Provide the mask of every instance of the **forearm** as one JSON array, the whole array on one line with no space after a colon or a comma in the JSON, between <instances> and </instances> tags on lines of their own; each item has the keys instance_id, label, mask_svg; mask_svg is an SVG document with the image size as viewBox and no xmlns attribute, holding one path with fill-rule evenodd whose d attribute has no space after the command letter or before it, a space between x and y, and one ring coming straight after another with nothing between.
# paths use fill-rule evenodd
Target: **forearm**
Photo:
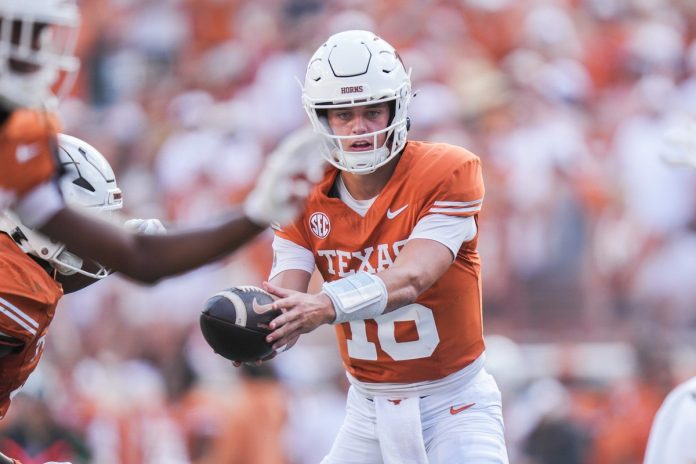
<instances>
[{"instance_id":1,"label":"forearm","mask_svg":"<svg viewBox=\"0 0 696 464\"><path fill-rule=\"evenodd\" d=\"M311 274L301 270L292 269L281 272L270 280L269 283L276 287L280 287L291 290L301 292L307 292L311 278Z\"/></svg>"},{"instance_id":2,"label":"forearm","mask_svg":"<svg viewBox=\"0 0 696 464\"><path fill-rule=\"evenodd\" d=\"M447 270L452 264L454 258L449 250L442 244L432 240L416 239L409 242L404 248L393 266L376 274L384 283L388 295L385 313L414 302L418 297L432 286Z\"/></svg>"},{"instance_id":3,"label":"forearm","mask_svg":"<svg viewBox=\"0 0 696 464\"><path fill-rule=\"evenodd\" d=\"M250 221L238 209L204 227L175 231L162 235L151 235L133 234L111 224L88 217L66 207L48 221L40 230L44 233L65 244L73 252L81 256L93 259L113 270L139 281L152 283L164 277L185 272L220 258L236 249L264 230Z\"/></svg>"},{"instance_id":4,"label":"forearm","mask_svg":"<svg viewBox=\"0 0 696 464\"><path fill-rule=\"evenodd\" d=\"M418 272L408 267L393 267L376 274L383 281L387 291L387 304L384 312L386 313L415 302L419 295L430 287L435 281L428 278L429 274Z\"/></svg>"}]
</instances>

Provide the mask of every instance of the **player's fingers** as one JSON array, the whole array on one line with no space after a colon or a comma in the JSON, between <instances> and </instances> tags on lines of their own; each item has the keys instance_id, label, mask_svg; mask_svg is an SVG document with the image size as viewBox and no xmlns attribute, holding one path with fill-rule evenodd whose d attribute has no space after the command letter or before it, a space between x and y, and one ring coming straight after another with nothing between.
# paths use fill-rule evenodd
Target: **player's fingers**
<instances>
[{"instance_id":1,"label":"player's fingers","mask_svg":"<svg viewBox=\"0 0 696 464\"><path fill-rule=\"evenodd\" d=\"M288 344L283 347L278 351L281 352L285 352L292 348L297 342L298 341L300 336L298 335L293 337L292 337Z\"/></svg>"},{"instance_id":2,"label":"player's fingers","mask_svg":"<svg viewBox=\"0 0 696 464\"><path fill-rule=\"evenodd\" d=\"M264 290L279 298L286 298L297 292L293 290L287 289L270 283L265 280L262 284Z\"/></svg>"},{"instance_id":3,"label":"player's fingers","mask_svg":"<svg viewBox=\"0 0 696 464\"><path fill-rule=\"evenodd\" d=\"M271 360L277 356L278 352L279 351L273 351L272 353L265 357L260 360L262 362L266 362Z\"/></svg>"},{"instance_id":4,"label":"player's fingers","mask_svg":"<svg viewBox=\"0 0 696 464\"><path fill-rule=\"evenodd\" d=\"M286 317L285 319L286 313L274 319L274 320L269 323L269 327L272 331L268 336L267 334L266 341L271 344L281 337L282 337L285 331Z\"/></svg>"},{"instance_id":5,"label":"player's fingers","mask_svg":"<svg viewBox=\"0 0 696 464\"><path fill-rule=\"evenodd\" d=\"M282 311L282 314L273 319L269 324L270 329L274 330L288 323L293 317L293 315L289 314L294 306L294 304L286 299L280 299L273 303L273 309L277 309Z\"/></svg>"},{"instance_id":6,"label":"player's fingers","mask_svg":"<svg viewBox=\"0 0 696 464\"><path fill-rule=\"evenodd\" d=\"M282 348L290 343L291 343L294 338L299 337L295 331L292 331L292 332L284 336L277 340L277 342L273 343L273 349L277 351L282 349Z\"/></svg>"},{"instance_id":7,"label":"player's fingers","mask_svg":"<svg viewBox=\"0 0 696 464\"><path fill-rule=\"evenodd\" d=\"M304 325L297 319L291 322L290 322L284 326L284 335L273 343L273 349L277 352L285 352L294 346L297 342L302 334L308 332L303 326Z\"/></svg>"},{"instance_id":8,"label":"player's fingers","mask_svg":"<svg viewBox=\"0 0 696 464\"><path fill-rule=\"evenodd\" d=\"M273 346L273 349L277 351L278 349L287 344L290 339L290 337L293 333L297 333L298 325L299 325L295 318L288 315L291 313L286 313L272 321L270 325L273 331L266 337L266 341ZM283 322L282 325L276 325L277 329L273 330L273 325L279 318L283 318Z\"/></svg>"},{"instance_id":9,"label":"player's fingers","mask_svg":"<svg viewBox=\"0 0 696 464\"><path fill-rule=\"evenodd\" d=\"M293 291L293 293L289 296L275 300L272 304L272 309L276 310L280 310L285 314L296 309L304 304L303 295ZM290 319L286 317L285 322L286 322Z\"/></svg>"},{"instance_id":10,"label":"player's fingers","mask_svg":"<svg viewBox=\"0 0 696 464\"><path fill-rule=\"evenodd\" d=\"M301 200L307 197L311 191L312 185L309 181L300 178L295 180L290 187L290 198L294 200Z\"/></svg>"}]
</instances>

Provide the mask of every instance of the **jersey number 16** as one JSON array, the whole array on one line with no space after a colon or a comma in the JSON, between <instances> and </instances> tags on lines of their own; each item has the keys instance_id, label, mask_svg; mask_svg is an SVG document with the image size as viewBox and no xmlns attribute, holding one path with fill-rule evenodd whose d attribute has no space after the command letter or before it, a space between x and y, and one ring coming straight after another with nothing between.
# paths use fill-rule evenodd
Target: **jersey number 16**
<instances>
[{"instance_id":1,"label":"jersey number 16","mask_svg":"<svg viewBox=\"0 0 696 464\"><path fill-rule=\"evenodd\" d=\"M374 319L378 328L377 334L380 348L395 361L400 361L424 358L431 356L440 341L436 328L433 313L431 309L419 304L410 304ZM365 321L360 320L350 322L352 336L347 341L348 354L351 358L374 361L378 359L376 344L368 340L367 335ZM396 341L396 322L410 322L415 322L418 338L412 341Z\"/></svg>"}]
</instances>

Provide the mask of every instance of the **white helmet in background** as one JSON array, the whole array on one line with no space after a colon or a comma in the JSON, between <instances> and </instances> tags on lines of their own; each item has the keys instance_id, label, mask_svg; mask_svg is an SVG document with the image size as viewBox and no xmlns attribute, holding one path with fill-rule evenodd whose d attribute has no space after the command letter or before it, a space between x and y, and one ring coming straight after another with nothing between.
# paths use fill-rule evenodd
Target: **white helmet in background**
<instances>
[{"instance_id":1,"label":"white helmet in background","mask_svg":"<svg viewBox=\"0 0 696 464\"><path fill-rule=\"evenodd\" d=\"M121 190L117 186L113 170L105 157L93 147L80 139L60 133L58 137L59 160L64 172L59 181L63 195L68 205L101 213L121 209L123 203ZM64 244L55 242L21 223L14 213L6 211L0 214L0 231L7 233L24 252L48 262L61 274L70 275L77 273L96 279L104 278L110 273L102 265L94 272L83 269L83 259L66 250Z\"/></svg>"},{"instance_id":2,"label":"white helmet in background","mask_svg":"<svg viewBox=\"0 0 696 464\"><path fill-rule=\"evenodd\" d=\"M59 98L69 91L73 84L79 65L79 60L74 53L80 21L79 11L74 0L0 0L0 99L12 106L35 108L46 105L53 100L52 86L57 83L61 84L54 94Z\"/></svg>"},{"instance_id":3,"label":"white helmet in background","mask_svg":"<svg viewBox=\"0 0 696 464\"><path fill-rule=\"evenodd\" d=\"M303 105L316 132L324 136L325 143L322 152L327 161L339 169L358 174L370 173L388 162L402 150L406 142L408 127L407 110L412 96L410 74L405 68L398 54L392 46L371 32L355 30L333 34L314 54L308 64L303 91ZM357 136L338 136L333 134L328 124L326 113L327 109L352 107L383 102L390 103L391 118L387 127L382 130ZM372 136L374 141L372 151L360 152L351 152L343 149L340 141L355 138L363 139ZM384 133L388 134L384 145L377 146L377 137Z\"/></svg>"}]
</instances>

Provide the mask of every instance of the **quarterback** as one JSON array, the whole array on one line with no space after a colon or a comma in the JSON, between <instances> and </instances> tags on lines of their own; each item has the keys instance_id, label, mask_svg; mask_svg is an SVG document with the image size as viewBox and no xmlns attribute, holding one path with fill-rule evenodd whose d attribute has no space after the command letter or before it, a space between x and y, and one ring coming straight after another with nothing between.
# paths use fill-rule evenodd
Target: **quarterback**
<instances>
[{"instance_id":1,"label":"quarterback","mask_svg":"<svg viewBox=\"0 0 696 464\"><path fill-rule=\"evenodd\" d=\"M309 60L303 91L303 104L316 132L322 136L321 153L332 166L310 194L305 209L295 222L277 229L273 244L274 264L265 288L279 298L272 304L285 312L273 321L268 339L276 349L292 346L300 336L323 324L334 324L342 359L350 382L346 419L324 463L507 463L499 388L484 367L480 266L477 249L478 218L484 195L480 158L465 149L451 145L407 140L409 125L407 111L412 94L409 74L392 46L369 31L346 31L331 36ZM306 293L315 266L325 279L321 293Z\"/></svg>"}]
</instances>

